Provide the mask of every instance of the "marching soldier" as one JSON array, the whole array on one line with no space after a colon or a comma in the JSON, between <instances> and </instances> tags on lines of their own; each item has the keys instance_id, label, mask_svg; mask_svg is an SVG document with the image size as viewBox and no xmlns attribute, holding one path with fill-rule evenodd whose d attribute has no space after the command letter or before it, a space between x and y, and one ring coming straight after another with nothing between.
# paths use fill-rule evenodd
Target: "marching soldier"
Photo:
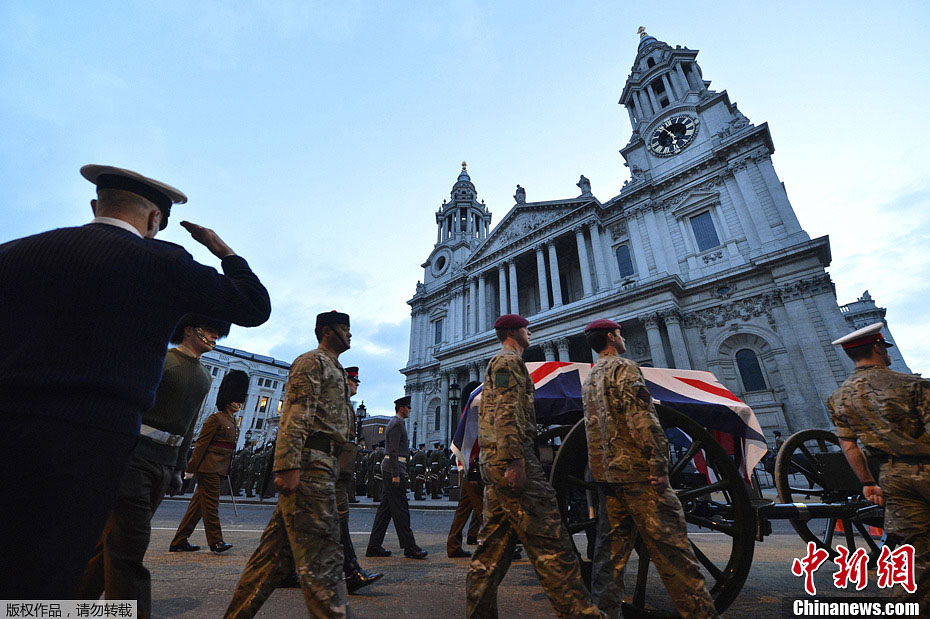
<instances>
[{"instance_id":1,"label":"marching soldier","mask_svg":"<svg viewBox=\"0 0 930 619\"><path fill-rule=\"evenodd\" d=\"M219 389L216 401L217 411L206 419L196 442L196 446L187 466L187 472L197 475L197 487L169 547L170 552L190 551L199 549L187 541L202 517L207 540L211 551L222 554L233 546L223 540L218 508L221 480L228 472L233 452L238 439L238 426L234 416L239 411L247 396L250 381L244 371L232 370L224 377Z\"/></svg>"},{"instance_id":2,"label":"marching soldier","mask_svg":"<svg viewBox=\"0 0 930 619\"><path fill-rule=\"evenodd\" d=\"M256 483L259 474L260 464L262 460L262 449L260 448L254 450L249 459L246 479L245 492L247 497L253 497L253 489Z\"/></svg>"},{"instance_id":3,"label":"marching soldier","mask_svg":"<svg viewBox=\"0 0 930 619\"><path fill-rule=\"evenodd\" d=\"M381 578L383 573L366 571L359 565L349 529L349 501L351 496L354 500L354 488L355 484L353 470L357 459L356 432L356 418L354 408L350 407L351 415L349 426L349 439L339 456L339 471L336 482L337 507L340 524L340 539L343 545L344 560L343 569L348 592L353 593ZM356 395L360 382L358 366L346 368L350 398Z\"/></svg>"},{"instance_id":4,"label":"marching soldier","mask_svg":"<svg viewBox=\"0 0 930 619\"><path fill-rule=\"evenodd\" d=\"M885 506L885 531L914 547L916 599L925 605L930 597L930 432L930 382L916 375L890 371L891 359L886 349L894 344L885 341L881 333L883 323L879 322L854 332L835 341L855 363L854 373L828 398L827 402L841 447L851 467L862 483L864 497L873 503ZM879 481L875 480L857 440L864 445L869 454L881 462Z\"/></svg>"},{"instance_id":5,"label":"marching soldier","mask_svg":"<svg viewBox=\"0 0 930 619\"><path fill-rule=\"evenodd\" d=\"M705 618L718 616L688 538L685 519L679 500L668 483L668 445L640 370L635 362L619 357L626 350L620 324L602 318L591 323L585 329L586 340L599 357L582 387L590 469L595 480L599 483L599 512L605 526L599 526L592 577L592 595L601 610L612 617L620 617L623 586L623 570L632 550L637 533L645 545L681 617Z\"/></svg>"},{"instance_id":6,"label":"marching soldier","mask_svg":"<svg viewBox=\"0 0 930 619\"><path fill-rule=\"evenodd\" d=\"M425 444L420 444L418 449L413 455L411 459L413 478L413 482L414 496L415 500L423 500L423 493L426 480L426 461Z\"/></svg>"},{"instance_id":7,"label":"marching soldier","mask_svg":"<svg viewBox=\"0 0 930 619\"><path fill-rule=\"evenodd\" d=\"M335 493L338 453L349 438L351 413L347 375L338 360L340 354L349 349L351 336L348 315L333 311L317 315L315 332L320 347L297 357L290 369L275 456L275 484L279 491L278 503L255 551L248 561L226 613L226 617L253 617L274 589L296 568L310 616L347 617L346 586L342 575L343 555Z\"/></svg>"},{"instance_id":8,"label":"marching soldier","mask_svg":"<svg viewBox=\"0 0 930 619\"><path fill-rule=\"evenodd\" d=\"M535 454L536 422L533 397L534 387L521 355L529 345L528 321L514 313L498 317L494 325L502 350L490 360L486 370L479 416L478 438L482 476L485 482L483 535L471 561L466 581L467 617L497 617L497 588L509 568L517 541L522 542L554 609L560 617L602 616L584 587L578 562L571 540L560 518L555 491L547 481L542 467Z\"/></svg>"},{"instance_id":9,"label":"marching soldier","mask_svg":"<svg viewBox=\"0 0 930 619\"><path fill-rule=\"evenodd\" d=\"M94 556L88 565L78 595L78 599L97 600L103 592L106 599L137 599L139 617L151 617L151 575L143 562L151 537L151 520L166 492L171 496L180 493L183 484L182 476L198 413L211 386L211 376L200 360L203 353L213 350L218 339L228 334L230 324L195 314L183 316L170 340L178 347L168 350L161 382L158 387L154 406L143 414L140 438L121 484L118 501L108 521Z\"/></svg>"},{"instance_id":10,"label":"marching soldier","mask_svg":"<svg viewBox=\"0 0 930 619\"><path fill-rule=\"evenodd\" d=\"M384 497L376 513L366 553L367 557L386 557L391 555L391 551L384 549L382 545L388 524L392 520L406 558L423 559L429 554L416 544L410 525L409 508L406 491L406 466L409 443L405 427L405 421L410 415L411 396L405 396L394 401L396 415L390 420L386 429L386 450L382 462L382 474L384 481Z\"/></svg>"},{"instance_id":11,"label":"marching soldier","mask_svg":"<svg viewBox=\"0 0 930 619\"><path fill-rule=\"evenodd\" d=\"M374 502L380 503L383 495L383 478L381 464L383 460L385 452L384 448L385 442L380 440L375 450L371 455L369 462L370 469L369 473L370 477L371 492L371 496Z\"/></svg>"},{"instance_id":12,"label":"marching soldier","mask_svg":"<svg viewBox=\"0 0 930 619\"><path fill-rule=\"evenodd\" d=\"M434 449L428 454L429 472L429 486L432 499L442 499L442 471L445 459L443 450L440 442L434 442Z\"/></svg>"}]
</instances>

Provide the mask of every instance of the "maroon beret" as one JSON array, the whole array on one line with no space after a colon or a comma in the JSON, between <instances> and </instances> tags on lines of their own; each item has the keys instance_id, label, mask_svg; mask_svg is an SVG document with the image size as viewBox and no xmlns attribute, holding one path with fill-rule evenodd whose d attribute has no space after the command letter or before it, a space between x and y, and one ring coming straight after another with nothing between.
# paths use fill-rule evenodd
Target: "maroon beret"
<instances>
[{"instance_id":1,"label":"maroon beret","mask_svg":"<svg viewBox=\"0 0 930 619\"><path fill-rule=\"evenodd\" d=\"M517 329L528 326L529 324L528 320L516 314L504 314L496 319L494 326L495 329Z\"/></svg>"},{"instance_id":2,"label":"maroon beret","mask_svg":"<svg viewBox=\"0 0 930 619\"><path fill-rule=\"evenodd\" d=\"M608 319L599 319L592 322L585 327L584 331L587 332L594 330L604 329L607 330L621 329L620 325L613 321Z\"/></svg>"}]
</instances>

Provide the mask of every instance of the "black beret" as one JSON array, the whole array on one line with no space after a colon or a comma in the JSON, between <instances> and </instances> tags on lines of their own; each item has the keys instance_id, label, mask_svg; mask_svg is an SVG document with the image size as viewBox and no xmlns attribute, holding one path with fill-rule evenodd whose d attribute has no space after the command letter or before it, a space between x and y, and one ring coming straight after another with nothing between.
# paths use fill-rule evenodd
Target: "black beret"
<instances>
[{"instance_id":1,"label":"black beret","mask_svg":"<svg viewBox=\"0 0 930 619\"><path fill-rule=\"evenodd\" d=\"M190 313L183 316L176 327L170 339L171 344L179 344L183 341L185 328L189 327L207 329L217 332L221 338L228 336L230 328L230 323L199 314Z\"/></svg>"},{"instance_id":2,"label":"black beret","mask_svg":"<svg viewBox=\"0 0 930 619\"><path fill-rule=\"evenodd\" d=\"M528 320L516 314L504 314L496 319L494 326L495 329L517 329L528 326L529 324Z\"/></svg>"},{"instance_id":3,"label":"black beret","mask_svg":"<svg viewBox=\"0 0 930 619\"><path fill-rule=\"evenodd\" d=\"M617 323L608 319L598 319L588 324L584 329L585 333L594 330L608 330L621 329L621 326Z\"/></svg>"},{"instance_id":4,"label":"black beret","mask_svg":"<svg viewBox=\"0 0 930 619\"><path fill-rule=\"evenodd\" d=\"M399 398L394 401L395 408L406 407L410 407L411 403L411 396L406 396Z\"/></svg>"},{"instance_id":5,"label":"black beret","mask_svg":"<svg viewBox=\"0 0 930 619\"><path fill-rule=\"evenodd\" d=\"M332 309L330 312L324 312L317 315L316 320L316 328L320 328L326 326L332 326L342 324L350 326L349 315Z\"/></svg>"},{"instance_id":6,"label":"black beret","mask_svg":"<svg viewBox=\"0 0 930 619\"><path fill-rule=\"evenodd\" d=\"M248 392L249 386L249 377L244 371L238 370L230 370L223 379L219 388L216 400L216 406L217 410L224 410L229 403L241 403L245 402Z\"/></svg>"}]
</instances>

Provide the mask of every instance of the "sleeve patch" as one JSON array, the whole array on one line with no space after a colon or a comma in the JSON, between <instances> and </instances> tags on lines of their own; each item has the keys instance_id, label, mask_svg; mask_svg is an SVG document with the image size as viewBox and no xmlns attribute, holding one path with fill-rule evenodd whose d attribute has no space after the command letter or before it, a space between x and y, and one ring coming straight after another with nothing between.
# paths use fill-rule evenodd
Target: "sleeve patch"
<instances>
[{"instance_id":1,"label":"sleeve patch","mask_svg":"<svg viewBox=\"0 0 930 619\"><path fill-rule=\"evenodd\" d=\"M504 371L500 371L495 374L495 378L494 383L495 388L508 388L510 385L510 376L509 372Z\"/></svg>"}]
</instances>

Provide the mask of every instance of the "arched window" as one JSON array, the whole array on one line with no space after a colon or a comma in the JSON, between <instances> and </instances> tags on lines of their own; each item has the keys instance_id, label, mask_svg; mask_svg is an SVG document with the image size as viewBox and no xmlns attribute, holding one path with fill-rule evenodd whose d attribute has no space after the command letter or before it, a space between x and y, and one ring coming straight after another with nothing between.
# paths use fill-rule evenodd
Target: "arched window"
<instances>
[{"instance_id":1,"label":"arched window","mask_svg":"<svg viewBox=\"0 0 930 619\"><path fill-rule=\"evenodd\" d=\"M633 275L634 269L629 246L624 244L616 248L616 257L620 274L621 277L625 278Z\"/></svg>"},{"instance_id":2,"label":"arched window","mask_svg":"<svg viewBox=\"0 0 930 619\"><path fill-rule=\"evenodd\" d=\"M743 384L744 390L748 392L764 390L767 388L763 372L755 352L749 349L740 349L735 356L737 365Z\"/></svg>"},{"instance_id":3,"label":"arched window","mask_svg":"<svg viewBox=\"0 0 930 619\"><path fill-rule=\"evenodd\" d=\"M435 410L434 425L434 429L439 431L441 423L441 406L436 406Z\"/></svg>"}]
</instances>

